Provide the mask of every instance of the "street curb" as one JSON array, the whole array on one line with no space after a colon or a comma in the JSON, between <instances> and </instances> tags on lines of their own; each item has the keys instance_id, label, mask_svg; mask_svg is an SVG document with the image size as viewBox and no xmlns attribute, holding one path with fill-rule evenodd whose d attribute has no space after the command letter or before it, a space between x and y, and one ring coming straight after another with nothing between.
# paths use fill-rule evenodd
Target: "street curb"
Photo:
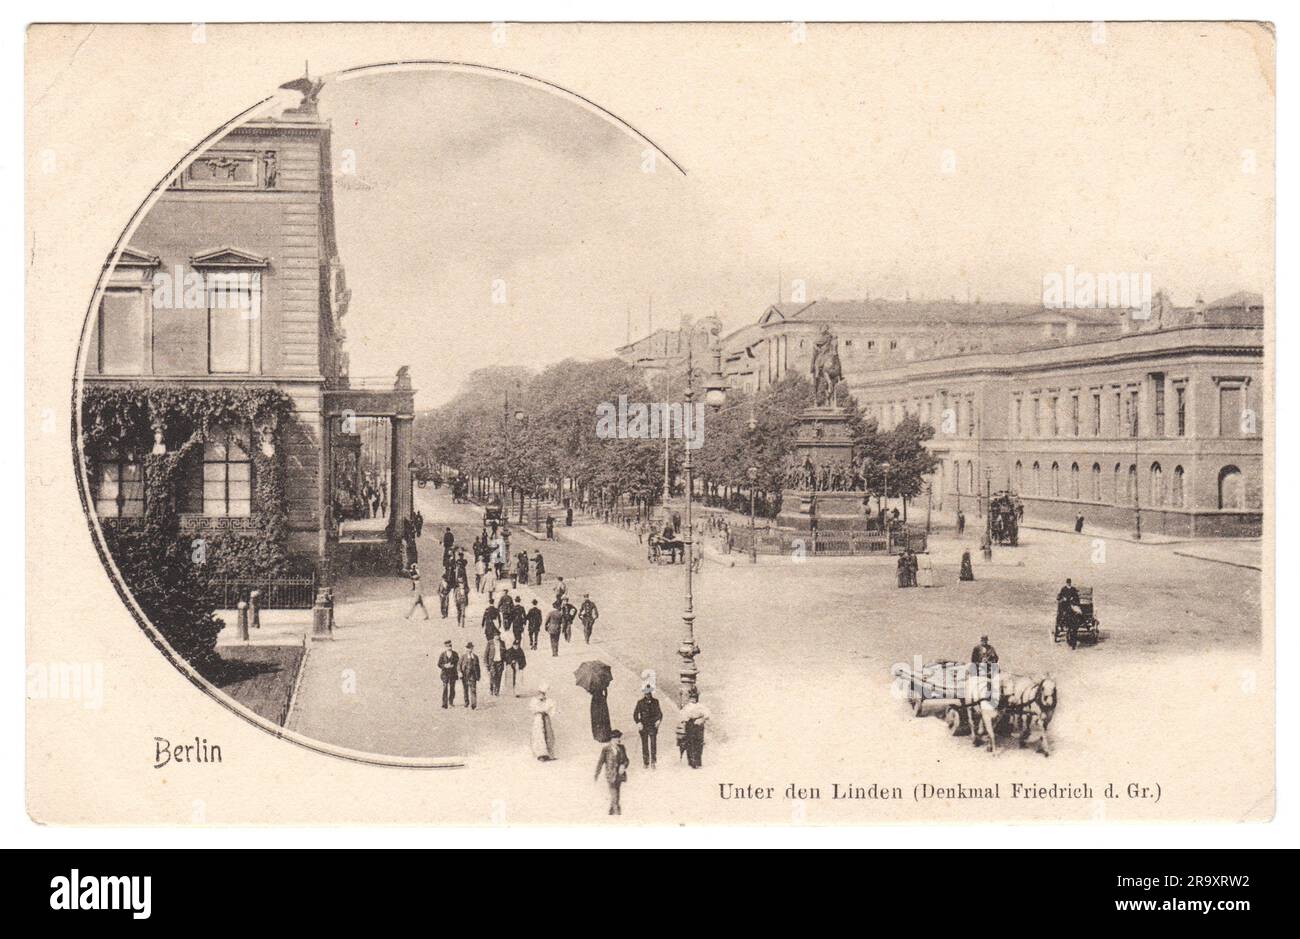
<instances>
[{"instance_id":1,"label":"street curb","mask_svg":"<svg viewBox=\"0 0 1300 939\"><path fill-rule=\"evenodd\" d=\"M285 710L285 722L278 727L283 731L289 730L289 723L294 717L294 709L298 704L298 690L303 687L303 675L307 674L307 659L312 653L312 647L311 642L303 641L303 657L298 660L298 674L294 675L294 684L289 693L289 705Z\"/></svg>"},{"instance_id":2,"label":"street curb","mask_svg":"<svg viewBox=\"0 0 1300 939\"><path fill-rule=\"evenodd\" d=\"M1175 550L1173 553L1177 556L1204 561L1211 563L1216 563L1234 567L1262 572L1262 566L1228 560L1227 559L1215 558L1183 551Z\"/></svg>"}]
</instances>

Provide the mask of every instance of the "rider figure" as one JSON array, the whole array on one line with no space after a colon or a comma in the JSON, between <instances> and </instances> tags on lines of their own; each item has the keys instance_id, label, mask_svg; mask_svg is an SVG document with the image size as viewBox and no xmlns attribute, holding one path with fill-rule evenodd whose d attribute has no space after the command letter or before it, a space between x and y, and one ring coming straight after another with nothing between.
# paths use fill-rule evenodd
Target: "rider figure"
<instances>
[{"instance_id":1,"label":"rider figure","mask_svg":"<svg viewBox=\"0 0 1300 939\"><path fill-rule=\"evenodd\" d=\"M1057 598L1057 618L1058 626L1064 623L1067 634L1067 643L1072 650L1077 647L1077 632L1079 624L1079 615L1075 612L1080 603L1080 596L1077 588L1072 585L1071 579L1067 578L1064 585L1058 593Z\"/></svg>"}]
</instances>

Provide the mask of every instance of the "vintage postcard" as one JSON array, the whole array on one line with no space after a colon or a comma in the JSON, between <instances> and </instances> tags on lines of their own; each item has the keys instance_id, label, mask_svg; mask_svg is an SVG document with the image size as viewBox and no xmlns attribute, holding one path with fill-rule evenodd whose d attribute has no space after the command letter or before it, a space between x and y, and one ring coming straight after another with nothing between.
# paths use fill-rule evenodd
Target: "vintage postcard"
<instances>
[{"instance_id":1,"label":"vintage postcard","mask_svg":"<svg viewBox=\"0 0 1300 939\"><path fill-rule=\"evenodd\" d=\"M946 822L1267 821L1274 815L1273 420L1275 34L1267 23L298 24L34 25L27 31L27 811L48 824L861 825Z\"/></svg>"}]
</instances>

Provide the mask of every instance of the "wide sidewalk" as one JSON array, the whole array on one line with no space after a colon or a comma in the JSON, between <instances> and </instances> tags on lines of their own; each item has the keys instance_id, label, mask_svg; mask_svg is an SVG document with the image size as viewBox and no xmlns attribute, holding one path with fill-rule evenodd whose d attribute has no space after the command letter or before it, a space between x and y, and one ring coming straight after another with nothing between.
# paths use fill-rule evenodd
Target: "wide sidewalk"
<instances>
[{"instance_id":1,"label":"wide sidewalk","mask_svg":"<svg viewBox=\"0 0 1300 939\"><path fill-rule=\"evenodd\" d=\"M561 643L559 656L553 657L544 631L536 651L526 649L527 663L513 688L507 669L500 698L489 695L486 674L479 684L477 711L463 708L462 689L457 688L457 708L442 710L436 660L448 638L460 654L471 641L481 657L485 642L480 620L488 598L472 590L464 629L456 626L454 605L445 621L440 616L436 591L444 526L452 527L458 545L468 546L481 524L480 510L469 504L452 504L446 490L417 490L417 506L427 519L419 545L425 601L430 617L426 622L418 608L411 620L404 619L412 599L408 581L397 577L350 577L339 587L334 640L311 643L288 725L290 730L339 746L366 752L412 757L476 756L528 747L531 719L527 704L540 684L548 684L558 709L556 717L560 751L589 750L593 762L598 749L589 734L589 696L574 684L574 669L589 658L607 662L616 670L608 701L614 725L625 732L630 753L640 748L630 716L640 691L644 663L628 661L607 649L599 620L591 646L581 640L581 623L575 623L573 641ZM542 550L548 562L544 585L521 585L514 592L528 606L535 599L548 610L558 575L563 575L577 604L591 575L607 576L611 570L645 565L634 541L622 548L606 538L572 538L576 529L564 529L559 542L538 541L515 530L510 550ZM674 759L676 673L657 677L665 716L660 736L668 763Z\"/></svg>"}]
</instances>

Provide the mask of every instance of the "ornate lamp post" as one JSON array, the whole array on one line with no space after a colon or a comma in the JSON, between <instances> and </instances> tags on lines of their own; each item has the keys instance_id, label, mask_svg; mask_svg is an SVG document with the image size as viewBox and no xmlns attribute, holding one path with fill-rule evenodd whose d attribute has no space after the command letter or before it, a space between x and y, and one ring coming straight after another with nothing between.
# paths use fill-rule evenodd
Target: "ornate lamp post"
<instances>
[{"instance_id":1,"label":"ornate lamp post","mask_svg":"<svg viewBox=\"0 0 1300 939\"><path fill-rule=\"evenodd\" d=\"M690 441L683 439L684 451L685 498L684 519L685 594L682 618L684 629L678 653L682 661L680 668L680 705L685 706L697 684L698 670L696 663L699 648L695 641L693 597L694 542L692 507L693 489L693 462ZM706 403L713 408L719 408L725 400L726 393L721 374L720 361L721 351L716 345L713 350L714 368L706 388ZM691 382L693 371L693 341L688 343L687 381L684 395L687 412L693 407L694 392Z\"/></svg>"}]
</instances>

